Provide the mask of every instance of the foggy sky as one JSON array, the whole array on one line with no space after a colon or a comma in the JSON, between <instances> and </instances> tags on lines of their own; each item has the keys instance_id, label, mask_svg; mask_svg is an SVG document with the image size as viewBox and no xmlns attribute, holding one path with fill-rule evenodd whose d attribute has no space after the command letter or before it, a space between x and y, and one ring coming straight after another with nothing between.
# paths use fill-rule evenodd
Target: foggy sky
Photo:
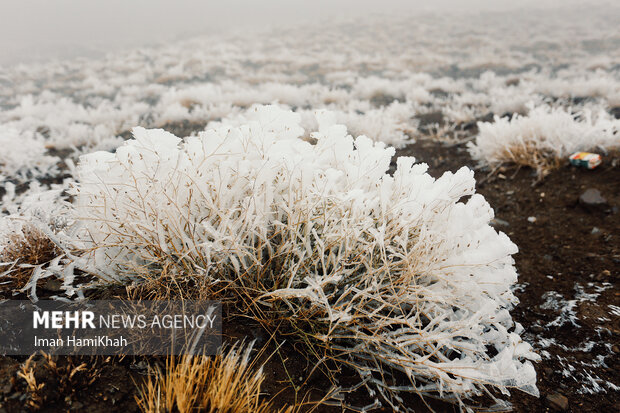
<instances>
[{"instance_id":1,"label":"foggy sky","mask_svg":"<svg viewBox=\"0 0 620 413\"><path fill-rule=\"evenodd\" d=\"M435 11L442 10L474 12L514 8L541 7L561 7L568 1L552 0L435 0L430 1L408 0L314 0L310 1L290 0L8 0L0 0L0 64L11 64L53 58L61 58L77 56L97 56L102 52L188 37L195 34L273 26L278 24L305 23L338 16L349 17L379 13Z\"/></svg>"}]
</instances>

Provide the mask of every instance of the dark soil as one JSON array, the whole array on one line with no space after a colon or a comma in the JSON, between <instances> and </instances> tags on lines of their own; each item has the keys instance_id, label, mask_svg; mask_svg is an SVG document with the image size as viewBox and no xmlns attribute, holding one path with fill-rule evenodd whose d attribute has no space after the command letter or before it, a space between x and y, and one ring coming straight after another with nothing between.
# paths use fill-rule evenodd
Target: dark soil
<instances>
[{"instance_id":1,"label":"dark soil","mask_svg":"<svg viewBox=\"0 0 620 413\"><path fill-rule=\"evenodd\" d=\"M135 384L141 381L140 371L134 368L136 361L131 358L54 357L56 367L51 367L48 361L42 355L34 355L31 364L37 384L43 384L42 388L35 392L29 391L25 380L17 376L22 364L26 363L26 357L20 358L0 357L0 412L27 412L31 411L46 412L83 412L104 413L118 411L130 413L139 411L133 396L136 388ZM86 368L70 374L84 362Z\"/></svg>"},{"instance_id":2,"label":"dark soil","mask_svg":"<svg viewBox=\"0 0 620 413\"><path fill-rule=\"evenodd\" d=\"M530 169L506 168L491 176L477 170L478 192L484 195L496 212L495 229L505 232L520 248L515 258L520 277L515 292L521 302L512 312L513 318L525 327L523 338L544 356L536 366L540 399L514 390L509 399L516 412L545 412L565 409L570 412L620 412L620 392L608 383L620 386L620 307L618 280L620 265L620 160L617 153L604 156L604 163L595 170L578 169L567 165L549 174L542 182L538 182ZM67 357L57 358L58 366L86 361L89 369L88 378L67 387L65 377L46 368L44 359L38 355L35 359L37 382L46 383L41 411L137 412L135 382L140 383L149 364L163 363L159 358L72 359ZM256 339L256 346L266 349L259 358L265 363L266 381L263 386L266 398L272 398L277 406L303 401L319 401L333 385L318 368L308 377L315 363L304 354L304 348L288 337L273 337L259 325L246 319L234 319L225 324L225 337ZM418 161L429 163L429 172L434 176L474 164L462 145L447 145L434 141L421 140L399 151L396 155L415 155ZM23 379L16 375L26 358L0 357L0 413L30 411L34 400ZM579 203L579 196L589 188L597 189L606 200L605 205L589 206ZM345 395L345 405L363 407L373 402L362 391ZM429 401L434 410L440 412L459 411L456 407L441 402ZM352 385L355 381L351 372L341 371L338 376L340 386ZM415 396L406 401L417 411L428 411L428 407ZM337 406L320 405L316 412L339 412L344 408ZM482 407L488 400L478 402ZM594 392L597 384L602 389ZM385 408L376 411L391 411Z\"/></svg>"},{"instance_id":3,"label":"dark soil","mask_svg":"<svg viewBox=\"0 0 620 413\"><path fill-rule=\"evenodd\" d=\"M516 412L545 412L551 408L547 396L559 392L568 398L568 412L620 412L620 391L604 387L603 380L620 386L620 316L612 314L609 306L620 306L620 292L618 285L620 270L620 156L616 153L604 157L604 163L595 170L579 169L568 165L552 172L538 184L532 170L509 168L489 177L482 171L476 171L477 192L481 193L495 210L497 230L506 233L520 249L515 258L521 288L514 291L521 303L511 311L513 319L525 327L524 339L533 344L537 350L546 350L551 354L536 365L540 399L515 391L510 399ZM454 171L464 165L472 167L473 163L463 146L450 146L428 141L420 141L400 151L399 155L413 155L419 161L429 163L429 173L437 177L446 171ZM567 322L559 326L545 326L562 314L562 310L544 306L548 292L556 292L566 300L577 300L574 323ZM597 189L608 202L604 205L590 207L580 204L579 197L589 188ZM579 301L580 288L591 294L599 287L605 288L596 299ZM606 390L593 395L586 392L594 386L586 380L589 374ZM556 340L546 349L541 346L541 339ZM597 357L604 357L603 366L591 367ZM565 376L562 371L570 371L569 364L576 370ZM535 222L529 222L528 217L536 217Z\"/></svg>"}]
</instances>

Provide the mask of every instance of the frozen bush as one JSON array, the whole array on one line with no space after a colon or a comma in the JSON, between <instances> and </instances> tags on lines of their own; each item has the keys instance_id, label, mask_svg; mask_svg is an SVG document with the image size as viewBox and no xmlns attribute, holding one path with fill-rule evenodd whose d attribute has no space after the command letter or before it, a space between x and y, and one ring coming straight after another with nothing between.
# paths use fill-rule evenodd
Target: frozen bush
<instances>
[{"instance_id":1,"label":"frozen bush","mask_svg":"<svg viewBox=\"0 0 620 413\"><path fill-rule=\"evenodd\" d=\"M50 148L66 149L85 146L89 151L113 149L121 143L122 139L113 137L118 133L122 132L138 122L142 113L146 112L149 106L142 102L125 102L97 99L85 102L77 103L68 98L53 92L45 91L37 96L27 95L22 98L17 106L7 111L0 111L0 122L24 135L36 136L40 127L44 127L46 136L45 145Z\"/></svg>"},{"instance_id":2,"label":"frozen bush","mask_svg":"<svg viewBox=\"0 0 620 413\"><path fill-rule=\"evenodd\" d=\"M407 133L415 129L415 123L412 119L414 114L414 110L410 104L394 102L384 107L368 109L363 111L350 111L338 114L336 118L337 122L346 125L349 130L356 135L361 135L370 136L375 140L380 141L398 147L403 146L409 139Z\"/></svg>"},{"instance_id":3,"label":"frozen bush","mask_svg":"<svg viewBox=\"0 0 620 413\"><path fill-rule=\"evenodd\" d=\"M505 163L511 163L529 166L536 169L540 177L550 169L568 161L567 157L575 151L598 150L606 150L620 147L620 137L618 133L620 126L620 121L613 118L603 110L594 113L586 108L574 114L564 108L553 108L546 106L531 107L527 116L515 115L511 119L495 117L494 122L478 122L479 132L475 141L469 144L469 152L480 164L495 166Z\"/></svg>"},{"instance_id":4,"label":"frozen bush","mask_svg":"<svg viewBox=\"0 0 620 413\"><path fill-rule=\"evenodd\" d=\"M69 297L76 293L73 284L73 264L62 255L66 245L72 248L76 247L75 237L70 231L64 232L73 224L67 220L71 217L72 206L66 200L66 192L69 188L69 179L62 184L51 184L51 190L35 181L31 182L29 189L19 195L15 193L15 185L10 182L5 183L6 194L2 198L0 205L0 278L5 289L26 291L31 300L37 302L37 281L53 276L63 279L62 289ZM4 282L8 280L18 281L17 285ZM79 296L84 297L80 291Z\"/></svg>"},{"instance_id":5,"label":"frozen bush","mask_svg":"<svg viewBox=\"0 0 620 413\"><path fill-rule=\"evenodd\" d=\"M56 163L60 160L56 157L46 155L47 150L43 139L37 133L21 133L17 129L0 124L0 167L0 184L9 177L28 178L39 177L55 171Z\"/></svg>"},{"instance_id":6,"label":"frozen bush","mask_svg":"<svg viewBox=\"0 0 620 413\"><path fill-rule=\"evenodd\" d=\"M246 124L231 126L221 125L182 140L163 130L134 129L134 137L114 153L98 152L82 157L78 166L79 182L75 213L86 229L92 252L88 257L96 268L116 279L130 281L143 272L177 274L188 272L215 280L224 279L286 317L310 325L309 341L356 370L370 393L396 408L404 408L400 393L438 394L457 403L491 385L500 389L517 388L537 395L534 367L527 359L538 358L520 338L521 327L513 322L508 310L517 302L509 287L518 279L511 255L518 250L505 234L497 232L488 224L494 213L482 196L475 194L473 172L466 167L435 180L425 172L427 167L407 157L399 157L393 177L386 173L395 150L364 136L353 139L343 125L334 124L332 113L317 113L319 131L312 133L316 145L298 138L304 134L298 114L271 106L255 107Z\"/></svg>"},{"instance_id":7,"label":"frozen bush","mask_svg":"<svg viewBox=\"0 0 620 413\"><path fill-rule=\"evenodd\" d=\"M409 104L394 102L386 106L374 109L368 102L352 100L345 110L330 108L330 116L334 122L345 125L354 135L364 135L369 137L373 140L400 147L407 143L410 139L407 133L412 133L418 121L412 119L414 112L413 107ZM260 116L253 106L248 110L238 113L233 112L223 120L210 122L206 127L213 129L223 126L240 126ZM295 111L301 115L300 125L308 132L315 129L318 125L315 115L315 110L307 110L299 109Z\"/></svg>"}]
</instances>

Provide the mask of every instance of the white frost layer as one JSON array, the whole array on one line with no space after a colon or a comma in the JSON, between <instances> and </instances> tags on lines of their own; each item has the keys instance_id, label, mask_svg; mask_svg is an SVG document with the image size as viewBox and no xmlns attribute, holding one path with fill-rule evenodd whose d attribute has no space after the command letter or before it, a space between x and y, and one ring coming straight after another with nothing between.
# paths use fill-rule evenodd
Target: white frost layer
<instances>
[{"instance_id":1,"label":"white frost layer","mask_svg":"<svg viewBox=\"0 0 620 413\"><path fill-rule=\"evenodd\" d=\"M450 398L478 394L483 386L514 387L537 395L535 370L527 359L535 360L539 357L520 339L521 327L513 322L508 311L517 301L509 288L518 280L512 256L518 250L506 235L488 225L494 213L482 196L475 194L473 172L466 167L435 180L426 173L426 164L414 164L414 158L399 158L394 176L386 174L395 150L364 136L353 139L344 126L333 122L337 116L328 112L317 113L318 131L310 134L317 142L315 146L300 138L305 135L300 115L274 106L258 106L241 121L221 124L184 140L162 130L134 129L134 138L113 152L96 152L82 157L78 166L79 184L75 213L88 232L94 252L89 257L92 266L120 279L130 279L138 270L158 271L165 266L172 272L192 268L205 276L259 285L260 277L276 277L279 289L264 291L263 300L285 300L299 317L309 311L325 325L323 340L346 350L342 357L360 373L392 406L398 405L397 390L389 387L386 380L377 380L379 371L389 365L411 377L408 390L423 392L438 391ZM267 262L279 262L278 272L260 272ZM472 196L466 203L460 201L463 196Z\"/></svg>"}]
</instances>

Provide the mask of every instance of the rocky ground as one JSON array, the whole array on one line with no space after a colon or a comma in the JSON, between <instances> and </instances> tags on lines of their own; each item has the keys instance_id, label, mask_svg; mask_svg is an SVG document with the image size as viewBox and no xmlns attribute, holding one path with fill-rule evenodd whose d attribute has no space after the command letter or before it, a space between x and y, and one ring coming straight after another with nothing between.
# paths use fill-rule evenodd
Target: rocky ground
<instances>
[{"instance_id":1,"label":"rocky ground","mask_svg":"<svg viewBox=\"0 0 620 413\"><path fill-rule=\"evenodd\" d=\"M495 228L504 232L519 246L519 252L515 258L520 277L516 290L520 303L512 312L513 318L525 327L524 339L532 343L542 356L542 361L536 364L540 399L514 392L510 400L518 412L541 412L551 410L578 412L611 412L620 410L620 353L620 325L618 277L620 268L620 213L620 158L617 153L604 156L604 163L595 170L578 169L567 164L537 183L530 169L507 169L489 178L479 170L477 191L484 195L496 212ZM438 175L447 170L453 170L462 165L471 165L471 160L461 146L448 146L421 141L403 150L430 164L430 174Z\"/></svg>"}]
</instances>

